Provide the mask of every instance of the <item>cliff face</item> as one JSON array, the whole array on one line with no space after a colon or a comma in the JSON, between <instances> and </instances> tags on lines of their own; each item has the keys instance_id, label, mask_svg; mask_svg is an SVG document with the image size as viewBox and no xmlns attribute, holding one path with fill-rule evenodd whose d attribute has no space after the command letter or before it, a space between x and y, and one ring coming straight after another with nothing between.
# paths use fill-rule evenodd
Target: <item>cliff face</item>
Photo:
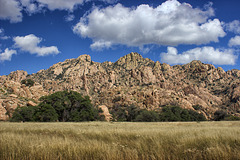
<instances>
[{"instance_id":1,"label":"cliff face","mask_svg":"<svg viewBox=\"0 0 240 160\"><path fill-rule=\"evenodd\" d=\"M47 70L41 70L35 74L29 75L24 71L16 71L6 76L0 76L0 120L7 120L13 111L17 106L32 105L36 105L41 96L64 90L73 90L90 96L94 105L99 106L104 105L110 108L115 104L124 104L128 105L133 104L141 108L155 109L165 105L177 105L183 108L194 109L194 106L198 105L201 107L197 111L202 113L209 119L217 109L221 109L225 110L230 114L240 116L240 70L233 70L225 72L222 68L216 68L210 64L204 64L199 61L192 61L190 64L171 66L167 64L153 61L147 58L145 60L139 53L130 53L114 63L110 62L98 63L92 61L90 55L82 55L75 59L71 59L55 64ZM31 79L35 81L35 85L30 87L20 83L25 79Z\"/></svg>"}]
</instances>

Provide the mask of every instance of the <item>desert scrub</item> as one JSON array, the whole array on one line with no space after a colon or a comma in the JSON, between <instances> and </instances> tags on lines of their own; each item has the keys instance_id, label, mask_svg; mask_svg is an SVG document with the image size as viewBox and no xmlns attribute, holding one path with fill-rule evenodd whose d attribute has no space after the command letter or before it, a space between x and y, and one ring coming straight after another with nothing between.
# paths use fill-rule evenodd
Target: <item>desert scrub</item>
<instances>
[{"instance_id":1,"label":"desert scrub","mask_svg":"<svg viewBox=\"0 0 240 160\"><path fill-rule=\"evenodd\" d=\"M239 159L240 155L240 122L226 122L174 122L170 123L166 122L142 123L130 122L132 123L122 122L115 123L102 122L64 123L18 123L0 122L0 159L32 159L52 159L90 159L105 160L114 159L121 160L125 159L132 160L138 159L142 160L151 159L172 159L176 160L181 159Z\"/></svg>"}]
</instances>

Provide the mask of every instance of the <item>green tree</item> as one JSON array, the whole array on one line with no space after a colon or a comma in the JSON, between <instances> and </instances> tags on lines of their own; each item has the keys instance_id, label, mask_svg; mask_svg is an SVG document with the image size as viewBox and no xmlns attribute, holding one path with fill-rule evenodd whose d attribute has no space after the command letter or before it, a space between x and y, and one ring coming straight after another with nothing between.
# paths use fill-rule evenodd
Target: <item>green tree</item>
<instances>
[{"instance_id":1,"label":"green tree","mask_svg":"<svg viewBox=\"0 0 240 160\"><path fill-rule=\"evenodd\" d=\"M64 122L69 121L91 121L103 119L98 114L100 110L98 110L91 104L91 100L88 96L82 97L82 95L77 92L71 91L70 92L66 91L61 91L52 94L48 96L44 96L40 98L41 103L36 107L29 106L25 107L18 107L13 114L11 121L38 121L45 122L60 121Z\"/></svg>"},{"instance_id":2,"label":"green tree","mask_svg":"<svg viewBox=\"0 0 240 160\"><path fill-rule=\"evenodd\" d=\"M135 121L136 117L140 114L141 110L139 108L132 104L132 105L126 107L127 115L126 117L127 121L131 122Z\"/></svg>"},{"instance_id":3,"label":"green tree","mask_svg":"<svg viewBox=\"0 0 240 160\"><path fill-rule=\"evenodd\" d=\"M41 103L38 107L38 109L35 114L35 117L36 121L45 122L53 122L58 120L58 116L55 110L51 105L47 104L45 104Z\"/></svg>"},{"instance_id":4,"label":"green tree","mask_svg":"<svg viewBox=\"0 0 240 160\"><path fill-rule=\"evenodd\" d=\"M112 111L110 111L113 116L113 118L117 120L118 121L126 121L131 122L135 121L136 117L139 115L140 111L140 109L134 105L133 104L129 106L127 105L123 105L115 104L111 110Z\"/></svg>"},{"instance_id":5,"label":"green tree","mask_svg":"<svg viewBox=\"0 0 240 160\"><path fill-rule=\"evenodd\" d=\"M13 113L12 117L11 117L10 121L18 122L23 121L23 122L28 121L32 122L35 121L35 117L34 116L37 109L37 107L33 106L26 106L24 107L17 107Z\"/></svg>"},{"instance_id":6,"label":"green tree","mask_svg":"<svg viewBox=\"0 0 240 160\"><path fill-rule=\"evenodd\" d=\"M177 106L166 106L162 108L162 111L160 115L160 120L163 121L205 121L206 119L203 115L196 112L196 111L185 109L183 109Z\"/></svg>"},{"instance_id":7,"label":"green tree","mask_svg":"<svg viewBox=\"0 0 240 160\"><path fill-rule=\"evenodd\" d=\"M192 110L188 110L190 118L190 121L206 121L206 119L203 114L200 114Z\"/></svg>"},{"instance_id":8,"label":"green tree","mask_svg":"<svg viewBox=\"0 0 240 160\"><path fill-rule=\"evenodd\" d=\"M155 122L159 121L159 114L155 111L142 110L138 116L137 114L135 121L140 122Z\"/></svg>"},{"instance_id":9,"label":"green tree","mask_svg":"<svg viewBox=\"0 0 240 160\"><path fill-rule=\"evenodd\" d=\"M98 110L91 104L91 100L88 96L82 97L82 95L77 92L73 91L67 92L69 91L62 91L60 92L56 92L51 95L42 97L40 98L41 102L41 104L48 104L54 108L58 116L58 120L63 122L70 121L91 121L96 120L99 118L98 114Z\"/></svg>"},{"instance_id":10,"label":"green tree","mask_svg":"<svg viewBox=\"0 0 240 160\"><path fill-rule=\"evenodd\" d=\"M181 113L179 113L181 109L180 107L174 107L176 106L171 107L167 106L165 108L164 106L160 115L160 120L163 121L181 121L180 114Z\"/></svg>"}]
</instances>

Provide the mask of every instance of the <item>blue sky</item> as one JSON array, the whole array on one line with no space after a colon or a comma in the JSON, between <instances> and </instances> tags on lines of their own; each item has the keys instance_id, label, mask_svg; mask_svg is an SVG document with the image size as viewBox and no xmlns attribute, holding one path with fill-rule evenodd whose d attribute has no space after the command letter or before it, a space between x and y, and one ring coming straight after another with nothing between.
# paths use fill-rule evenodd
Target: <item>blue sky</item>
<instances>
[{"instance_id":1,"label":"blue sky","mask_svg":"<svg viewBox=\"0 0 240 160\"><path fill-rule=\"evenodd\" d=\"M240 69L239 48L240 50L240 1L236 0L214 0L210 1L200 0L139 0L135 1L127 0L0 0L0 75L6 75L13 71L20 70L25 70L30 74L49 67L56 63L61 62L67 59L76 58L83 54L89 54L94 62L99 62L110 61L114 62L121 57L131 52L138 52L145 58L149 58L153 60L173 65L178 64L184 64L196 60L200 60L205 63L209 63L222 68L226 71L232 69Z\"/></svg>"}]
</instances>

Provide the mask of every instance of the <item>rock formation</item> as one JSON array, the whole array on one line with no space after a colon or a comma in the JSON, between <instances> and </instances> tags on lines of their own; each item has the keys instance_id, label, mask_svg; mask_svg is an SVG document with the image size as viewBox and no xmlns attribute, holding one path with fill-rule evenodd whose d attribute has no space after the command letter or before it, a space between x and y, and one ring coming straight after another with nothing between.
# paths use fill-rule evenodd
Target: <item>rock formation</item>
<instances>
[{"instance_id":1,"label":"rock formation","mask_svg":"<svg viewBox=\"0 0 240 160\"><path fill-rule=\"evenodd\" d=\"M177 105L183 108L194 109L194 106L201 106L197 111L202 113L210 120L214 112L220 109L225 110L230 114L240 117L240 71L235 69L230 71L225 72L222 68L216 68L210 64L205 64L200 61L193 61L187 64L171 66L167 64L153 61L147 58L145 60L140 54L131 52L114 63L110 62L97 63L92 61L90 55L82 55L75 59L70 59L55 64L46 70L41 70L34 74L29 75L24 71L15 71L6 76L0 76L0 120L7 120L17 106L36 105L40 97L46 95L59 91L66 90L73 90L79 92L84 95L89 95L94 105L99 106L105 106L104 109L110 109L114 104L127 105L133 104L141 108L146 108L150 110L158 109L159 107L167 105ZM31 79L36 83L32 86L26 86L20 82L25 79Z\"/></svg>"}]
</instances>

